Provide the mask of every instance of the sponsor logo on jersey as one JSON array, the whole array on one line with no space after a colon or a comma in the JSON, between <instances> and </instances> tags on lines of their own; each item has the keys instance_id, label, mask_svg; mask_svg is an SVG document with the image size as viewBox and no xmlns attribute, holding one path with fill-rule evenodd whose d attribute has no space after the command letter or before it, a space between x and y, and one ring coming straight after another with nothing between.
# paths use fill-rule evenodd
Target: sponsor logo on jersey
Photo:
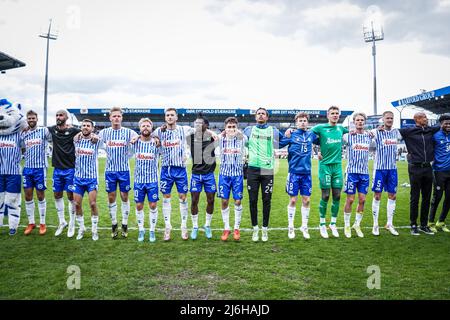
<instances>
[{"instance_id":1,"label":"sponsor logo on jersey","mask_svg":"<svg viewBox=\"0 0 450 320\"><path fill-rule=\"evenodd\" d=\"M337 139L327 138L326 144L330 144L341 143L341 139Z\"/></svg>"},{"instance_id":2,"label":"sponsor logo on jersey","mask_svg":"<svg viewBox=\"0 0 450 320\"><path fill-rule=\"evenodd\" d=\"M241 152L241 150L240 149L232 148L224 148L223 151L224 154L240 154Z\"/></svg>"},{"instance_id":3,"label":"sponsor logo on jersey","mask_svg":"<svg viewBox=\"0 0 450 320\"><path fill-rule=\"evenodd\" d=\"M42 144L42 139L38 138L34 139L30 139L26 141L26 144L25 142L27 148L29 148L33 146L40 145Z\"/></svg>"},{"instance_id":4,"label":"sponsor logo on jersey","mask_svg":"<svg viewBox=\"0 0 450 320\"><path fill-rule=\"evenodd\" d=\"M106 145L109 147L126 147L127 145L126 141L122 140L111 140L106 143Z\"/></svg>"},{"instance_id":5,"label":"sponsor logo on jersey","mask_svg":"<svg viewBox=\"0 0 450 320\"><path fill-rule=\"evenodd\" d=\"M76 153L77 155L81 155L92 156L94 154L94 150L90 149L78 148L76 149Z\"/></svg>"},{"instance_id":6,"label":"sponsor logo on jersey","mask_svg":"<svg viewBox=\"0 0 450 320\"><path fill-rule=\"evenodd\" d=\"M150 153L140 153L136 154L136 159L141 160L153 160L155 159L155 155Z\"/></svg>"},{"instance_id":7,"label":"sponsor logo on jersey","mask_svg":"<svg viewBox=\"0 0 450 320\"><path fill-rule=\"evenodd\" d=\"M13 141L0 141L0 147L10 148L14 148L16 147L16 143Z\"/></svg>"},{"instance_id":8,"label":"sponsor logo on jersey","mask_svg":"<svg viewBox=\"0 0 450 320\"><path fill-rule=\"evenodd\" d=\"M353 146L352 144L352 149L355 150L365 151L369 151L369 145L367 144L354 144Z\"/></svg>"},{"instance_id":9,"label":"sponsor logo on jersey","mask_svg":"<svg viewBox=\"0 0 450 320\"><path fill-rule=\"evenodd\" d=\"M165 147L176 147L180 146L180 140L173 140L171 141L163 141L162 145Z\"/></svg>"},{"instance_id":10,"label":"sponsor logo on jersey","mask_svg":"<svg viewBox=\"0 0 450 320\"><path fill-rule=\"evenodd\" d=\"M387 146L390 145L397 145L397 140L395 139L383 139L382 143Z\"/></svg>"}]
</instances>

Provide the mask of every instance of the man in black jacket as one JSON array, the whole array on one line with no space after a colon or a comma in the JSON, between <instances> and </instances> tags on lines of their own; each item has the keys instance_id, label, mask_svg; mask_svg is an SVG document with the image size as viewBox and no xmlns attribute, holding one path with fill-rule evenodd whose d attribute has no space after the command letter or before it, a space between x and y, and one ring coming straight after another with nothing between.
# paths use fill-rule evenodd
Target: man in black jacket
<instances>
[{"instance_id":1,"label":"man in black jacket","mask_svg":"<svg viewBox=\"0 0 450 320\"><path fill-rule=\"evenodd\" d=\"M408 159L408 170L411 188L410 193L410 213L411 235L419 235L419 231L430 235L434 234L428 226L428 217L433 180L433 175L431 163L434 159L434 152L433 135L440 130L440 126L432 127L428 127L428 120L426 114L422 112L418 112L413 116L416 124L414 127L403 128L399 130L405 142L408 152L407 161ZM417 226L419 199L422 192L422 199L420 217L420 227Z\"/></svg>"}]
</instances>

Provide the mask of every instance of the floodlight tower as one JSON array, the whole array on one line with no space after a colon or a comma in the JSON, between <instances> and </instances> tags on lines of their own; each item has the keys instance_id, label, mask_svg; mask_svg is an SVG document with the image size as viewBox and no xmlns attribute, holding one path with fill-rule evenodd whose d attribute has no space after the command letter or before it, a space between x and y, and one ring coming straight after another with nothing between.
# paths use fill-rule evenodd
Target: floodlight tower
<instances>
[{"instance_id":1,"label":"floodlight tower","mask_svg":"<svg viewBox=\"0 0 450 320\"><path fill-rule=\"evenodd\" d=\"M50 40L57 40L57 34L52 34L51 31L52 23L52 19L50 19L49 24L48 32L43 34L39 35L39 37L47 39L46 61L45 85L44 98L44 126L47 126L47 102L48 82L48 70L49 50L49 44Z\"/></svg>"},{"instance_id":2,"label":"floodlight tower","mask_svg":"<svg viewBox=\"0 0 450 320\"><path fill-rule=\"evenodd\" d=\"M370 28L366 26L363 27L363 31L364 37L365 42L372 42L373 70L374 68L374 107L373 105L374 111L374 115L377 115L377 95L376 72L376 41L379 41L384 40L384 33L383 28L380 24L379 28L374 28L374 20L370 21Z\"/></svg>"}]
</instances>

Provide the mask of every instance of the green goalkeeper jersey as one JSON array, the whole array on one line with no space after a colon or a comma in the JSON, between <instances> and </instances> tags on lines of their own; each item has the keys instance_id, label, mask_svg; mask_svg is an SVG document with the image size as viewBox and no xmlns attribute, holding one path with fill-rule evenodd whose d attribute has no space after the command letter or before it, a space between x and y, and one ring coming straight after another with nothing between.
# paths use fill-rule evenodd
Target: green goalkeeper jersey
<instances>
[{"instance_id":1,"label":"green goalkeeper jersey","mask_svg":"<svg viewBox=\"0 0 450 320\"><path fill-rule=\"evenodd\" d=\"M333 126L327 123L328 124L321 124L314 126L311 130L319 137L320 145L320 150L323 158L320 162L320 164L336 164L342 162L342 138L345 133L348 133L348 130L341 125L337 125Z\"/></svg>"}]
</instances>

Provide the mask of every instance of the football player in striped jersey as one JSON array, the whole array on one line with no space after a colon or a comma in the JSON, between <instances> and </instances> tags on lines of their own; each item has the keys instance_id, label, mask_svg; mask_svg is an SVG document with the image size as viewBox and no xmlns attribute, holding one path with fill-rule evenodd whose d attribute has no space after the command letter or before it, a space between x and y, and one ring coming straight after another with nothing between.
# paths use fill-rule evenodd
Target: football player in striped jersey
<instances>
[{"instance_id":1,"label":"football player in striped jersey","mask_svg":"<svg viewBox=\"0 0 450 320\"><path fill-rule=\"evenodd\" d=\"M140 136L136 139L132 141L132 149L135 155L134 188L134 196L136 204L136 214L139 231L138 236L138 242L144 241L145 234L144 223L145 219L144 210L144 205L146 196L149 203L150 211L149 218L150 222L149 241L154 243L156 240L155 231L158 215L157 201L159 200L158 193L158 171L159 145L155 138L151 136L153 125L152 121L148 118L143 118L139 120Z\"/></svg>"},{"instance_id":2,"label":"football player in striped jersey","mask_svg":"<svg viewBox=\"0 0 450 320\"><path fill-rule=\"evenodd\" d=\"M36 226L35 221L35 203L33 197L33 190L36 190L36 195L38 199L38 208L40 220L39 234L43 236L46 232L46 201L45 197L47 168L48 164L47 159L47 150L48 144L51 140L51 135L47 127L37 127L38 117L36 111L30 110L26 113L28 129L23 131L21 136L22 142L25 148L25 165L22 173L24 187L26 212L28 217L28 225L24 232L25 235L29 235Z\"/></svg>"},{"instance_id":3,"label":"football player in striped jersey","mask_svg":"<svg viewBox=\"0 0 450 320\"><path fill-rule=\"evenodd\" d=\"M130 188L130 169L129 165L130 149L130 143L132 139L138 136L136 132L128 128L122 127L123 113L121 107L112 107L109 113L109 118L111 122L111 127L100 130L99 137L104 143L106 149L107 157L105 173L106 190L108 194L108 204L110 216L112 224L112 231L111 236L114 240L118 235L118 231L116 194L117 186L119 184L120 195L122 202L121 206L122 218L121 234L125 239L128 235L128 220L130 209L129 197L128 195Z\"/></svg>"},{"instance_id":4,"label":"football player in striped jersey","mask_svg":"<svg viewBox=\"0 0 450 320\"><path fill-rule=\"evenodd\" d=\"M393 129L394 115L392 111L385 111L382 116L383 122L383 130L372 130L376 147L373 169L373 177L372 190L374 193L372 204L373 223L372 234L378 237L379 233L378 221L382 191L388 192L387 209L387 220L386 229L393 235L398 236L399 234L393 226L393 218L395 213L398 178L397 173L397 147L399 142L402 138L398 129Z\"/></svg>"},{"instance_id":5,"label":"football player in striped jersey","mask_svg":"<svg viewBox=\"0 0 450 320\"><path fill-rule=\"evenodd\" d=\"M347 238L351 238L351 227L355 230L358 237L365 237L360 226L363 215L366 197L369 185L369 171L368 166L369 152L372 136L370 133L363 131L367 117L364 113L354 113L353 118L355 126L355 132L344 134L343 138L344 144L347 148L347 163L345 180L344 185L344 191L347 195L344 211L344 233ZM358 205L356 211L355 223L350 227L351 214L356 192L358 192Z\"/></svg>"},{"instance_id":6,"label":"football player in striped jersey","mask_svg":"<svg viewBox=\"0 0 450 320\"><path fill-rule=\"evenodd\" d=\"M84 219L82 207L82 202L85 191L88 193L89 203L91 211L92 234L92 238L94 241L98 240L98 210L97 201L98 179L98 151L101 141L93 142L91 138L91 134L94 128L94 123L88 119L84 119L82 122L81 131L82 135L80 139L75 139L74 141L76 161L75 165L74 184L73 188L76 217L79 227L77 238L78 241L83 238L85 232Z\"/></svg>"},{"instance_id":7,"label":"football player in striped jersey","mask_svg":"<svg viewBox=\"0 0 450 320\"><path fill-rule=\"evenodd\" d=\"M157 129L152 134L160 140L161 162L160 187L163 197L163 204L162 208L165 224L164 242L171 239L171 191L175 182L178 191L180 208L181 222L181 235L183 240L187 240L189 236L187 228L188 210L187 191L188 193L188 181L186 167L187 154L186 150L187 146L186 137L194 133L194 129L188 126L183 126L177 125L178 116L175 108L169 108L165 110L165 118L166 124Z\"/></svg>"},{"instance_id":8,"label":"football player in striped jersey","mask_svg":"<svg viewBox=\"0 0 450 320\"><path fill-rule=\"evenodd\" d=\"M230 193L232 192L234 201L234 211L235 217L234 224L233 239L237 241L240 240L240 225L242 214L242 206L241 201L243 197L243 167L245 160L247 137L238 130L238 120L234 117L228 117L225 121L225 128L222 134L219 138L220 158L219 178L218 189L218 195L222 200L222 207L221 212L224 225L224 230L220 240L226 241L231 233L230 229L229 218L230 209L229 206Z\"/></svg>"}]
</instances>

